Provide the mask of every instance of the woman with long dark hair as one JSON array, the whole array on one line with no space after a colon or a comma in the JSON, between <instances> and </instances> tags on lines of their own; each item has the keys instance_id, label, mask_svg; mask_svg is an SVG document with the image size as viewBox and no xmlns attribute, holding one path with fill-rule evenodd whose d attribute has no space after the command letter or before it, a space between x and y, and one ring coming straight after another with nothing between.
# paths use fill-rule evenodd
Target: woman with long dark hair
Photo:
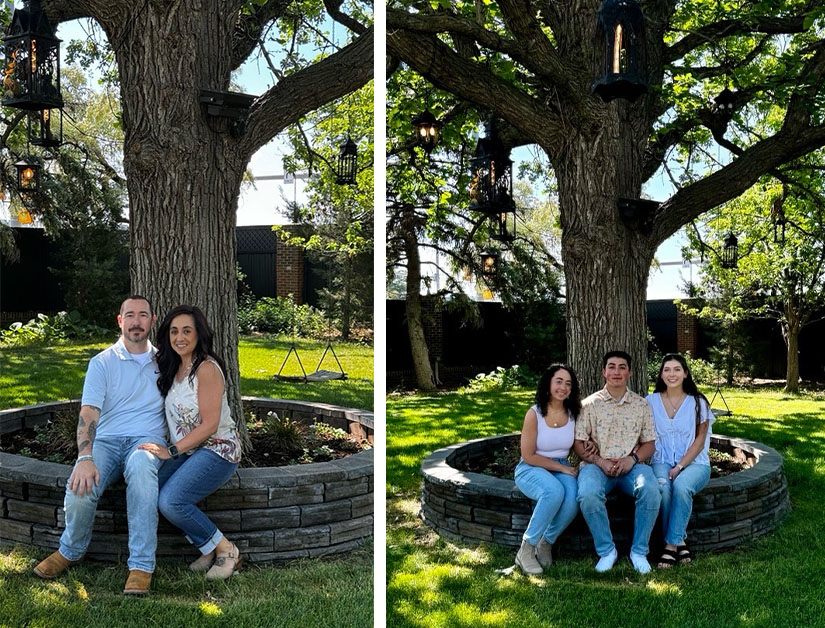
<instances>
[{"instance_id":1,"label":"woman with long dark hair","mask_svg":"<svg viewBox=\"0 0 825 628\"><path fill-rule=\"evenodd\" d=\"M537 388L534 404L526 413L521 434L521 460L515 469L515 483L522 493L536 502L535 507L516 557L516 563L526 574L539 574L552 563L552 544L577 515L577 468L570 465L567 459L574 441L575 421L582 409L578 380L572 367L555 363L542 375Z\"/></svg>"},{"instance_id":2,"label":"woman with long dark hair","mask_svg":"<svg viewBox=\"0 0 825 628\"><path fill-rule=\"evenodd\" d=\"M647 398L652 410L657 438L651 464L660 487L662 524L665 546L658 564L658 568L669 568L678 563L691 563L691 553L685 542L687 525L692 511L693 496L706 485L710 477L710 463L708 453L711 431L710 426L715 420L706 397L697 388L685 358L679 354L667 354L663 358L654 390Z\"/></svg>"},{"instance_id":3,"label":"woman with long dark hair","mask_svg":"<svg viewBox=\"0 0 825 628\"><path fill-rule=\"evenodd\" d=\"M201 310L195 306L181 305L169 312L158 329L157 340L158 386L165 401L165 410L171 445L167 447L148 442L138 446L165 460L159 474L158 508L165 518L180 529L189 541L200 550L201 556L189 566L194 571L206 571L207 580L224 580L242 568L242 558L237 547L224 536L213 522L195 505L220 487L233 475L240 461L241 448L226 396L224 363L212 350L213 334Z\"/></svg>"}]
</instances>

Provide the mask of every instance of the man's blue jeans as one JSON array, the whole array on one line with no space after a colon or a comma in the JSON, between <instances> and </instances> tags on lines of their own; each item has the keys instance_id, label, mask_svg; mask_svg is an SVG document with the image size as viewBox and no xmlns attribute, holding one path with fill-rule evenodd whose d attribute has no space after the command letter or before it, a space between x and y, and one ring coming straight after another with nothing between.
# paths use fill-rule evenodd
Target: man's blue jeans
<instances>
[{"instance_id":1,"label":"man's blue jeans","mask_svg":"<svg viewBox=\"0 0 825 628\"><path fill-rule=\"evenodd\" d=\"M157 473L162 461L150 453L136 448L143 442L154 442L165 445L163 439L144 437L99 437L94 441L92 454L99 473L99 482L90 492L81 497L73 493L67 485L64 503L66 527L60 538L59 552L66 558L73 561L81 559L87 551L92 535L95 513L99 498L108 487L122 476L126 481L127 513L129 536L129 569L139 569L150 573L154 572L157 543L157 512L158 484Z\"/></svg>"},{"instance_id":2,"label":"man's blue jeans","mask_svg":"<svg viewBox=\"0 0 825 628\"><path fill-rule=\"evenodd\" d=\"M627 474L617 477L608 477L596 464L584 464L580 469L578 480L578 501L583 515L593 537L597 554L601 557L608 556L615 548L606 509L606 495L618 488L624 493L635 497L635 517L631 553L646 556L649 550L649 539L658 515L661 498L655 476L651 467L645 464L635 464Z\"/></svg>"},{"instance_id":3,"label":"man's blue jeans","mask_svg":"<svg viewBox=\"0 0 825 628\"><path fill-rule=\"evenodd\" d=\"M520 461L515 470L515 484L523 494L536 502L531 519L522 539L532 545L537 545L543 536L551 545L574 519L578 512L576 478L565 473L555 472ZM561 464L569 465L564 458L552 459Z\"/></svg>"},{"instance_id":4,"label":"man's blue jeans","mask_svg":"<svg viewBox=\"0 0 825 628\"><path fill-rule=\"evenodd\" d=\"M230 478L237 468L237 463L231 463L210 449L200 448L190 455L182 455L177 459L165 460L159 475L160 492L158 502L158 508L165 518L183 532L189 542L196 546L204 554L209 554L224 536L217 527L195 504L217 490Z\"/></svg>"},{"instance_id":5,"label":"man's blue jeans","mask_svg":"<svg viewBox=\"0 0 825 628\"><path fill-rule=\"evenodd\" d=\"M669 481L668 474L672 466L655 462L652 467L658 482L661 498L662 527L665 544L679 546L685 543L687 525L692 511L693 496L703 488L708 483L711 469L709 465L691 463L679 473L674 481Z\"/></svg>"}]
</instances>

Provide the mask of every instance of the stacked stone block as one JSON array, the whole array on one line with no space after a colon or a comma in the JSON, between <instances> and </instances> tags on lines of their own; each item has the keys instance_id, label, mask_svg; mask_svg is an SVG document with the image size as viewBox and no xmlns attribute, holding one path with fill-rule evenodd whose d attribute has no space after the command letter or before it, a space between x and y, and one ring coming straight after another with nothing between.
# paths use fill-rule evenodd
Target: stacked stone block
<instances>
[{"instance_id":1,"label":"stacked stone block","mask_svg":"<svg viewBox=\"0 0 825 628\"><path fill-rule=\"evenodd\" d=\"M239 469L222 488L205 499L199 506L239 547L247 560L261 564L340 553L354 549L373 536L374 488L373 451L369 450L336 461L292 466ZM63 508L64 488L72 467L0 452L0 543L16 543L50 550L56 548L65 522ZM128 555L128 530L126 514L125 486L121 483L108 489L99 503L88 557L106 560L124 560ZM328 405L284 400L245 398L244 403L256 412L275 411L309 423L316 418L373 440L373 415L368 412ZM57 412L66 410L72 402L62 402L28 407L0 412L0 433L5 434L27 427L43 424ZM179 531L161 517L157 556L194 558L198 554Z\"/></svg>"},{"instance_id":2,"label":"stacked stone block","mask_svg":"<svg viewBox=\"0 0 825 628\"><path fill-rule=\"evenodd\" d=\"M448 539L473 544L483 542L517 548L531 516L533 503L518 490L513 481L459 470L467 461L488 451L499 449L518 438L518 433L475 440L438 450L425 459L421 468L424 478L421 500L421 517L429 526ZM774 530L790 509L788 486L782 470L782 457L774 450L757 442L712 435L712 446L754 463L751 467L725 477L711 479L707 486L695 496L693 512L688 528L688 543L698 551L713 551L731 547ZM633 499L615 492L608 497L607 507L615 540L621 551L627 551L631 542L634 508ZM560 555L594 554L593 542L585 521L580 514L560 538L554 549ZM658 541L659 529L657 525L652 544Z\"/></svg>"}]
</instances>

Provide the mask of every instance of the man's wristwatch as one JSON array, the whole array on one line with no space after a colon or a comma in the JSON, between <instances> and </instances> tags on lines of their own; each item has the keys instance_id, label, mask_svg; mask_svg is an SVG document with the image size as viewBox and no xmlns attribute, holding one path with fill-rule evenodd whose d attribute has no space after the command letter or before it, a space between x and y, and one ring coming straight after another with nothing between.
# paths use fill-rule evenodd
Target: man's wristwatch
<instances>
[{"instance_id":1,"label":"man's wristwatch","mask_svg":"<svg viewBox=\"0 0 825 628\"><path fill-rule=\"evenodd\" d=\"M168 452L170 456L174 459L177 459L179 456L179 451L176 445L171 445L169 446L168 447Z\"/></svg>"},{"instance_id":2,"label":"man's wristwatch","mask_svg":"<svg viewBox=\"0 0 825 628\"><path fill-rule=\"evenodd\" d=\"M635 452L631 452L630 455L633 459L634 459L635 463L639 463L640 461L638 457Z\"/></svg>"}]
</instances>

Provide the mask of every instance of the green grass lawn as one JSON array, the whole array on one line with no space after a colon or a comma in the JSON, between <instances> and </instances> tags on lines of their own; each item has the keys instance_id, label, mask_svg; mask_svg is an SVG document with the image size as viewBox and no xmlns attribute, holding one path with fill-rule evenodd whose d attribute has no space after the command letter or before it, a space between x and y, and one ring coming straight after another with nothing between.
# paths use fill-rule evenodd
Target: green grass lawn
<instances>
[{"instance_id":1,"label":"green grass lawn","mask_svg":"<svg viewBox=\"0 0 825 628\"><path fill-rule=\"evenodd\" d=\"M774 447L784 456L793 510L775 533L721 554L699 554L694 564L640 576L624 556L611 572L599 576L593 569L596 557L558 561L543 577L528 577L518 572L500 573L514 563L514 552L492 546L470 547L443 541L417 518L420 461L431 451L451 443L519 430L527 407L532 403L532 391L462 394L394 396L388 400L387 461L387 625L396 628L429 628L474 626L514 628L531 626L572 628L604 626L773 628L825 626L825 393L786 395L775 389L748 391L726 389L723 393L735 415L718 419L714 432L753 439Z\"/></svg>"},{"instance_id":2,"label":"green grass lawn","mask_svg":"<svg viewBox=\"0 0 825 628\"><path fill-rule=\"evenodd\" d=\"M43 581L31 575L31 569L48 552L20 547L0 549L0 628L48 628L207 627L256 628L317 626L327 628L363 628L373 625L373 545L368 545L354 552L335 558L295 561L283 566L262 567L247 565L242 572L227 582L209 583L179 562L160 562L154 575L151 595L141 600L121 595L127 572L126 565L84 561L53 581ZM272 380L288 352L289 342L260 337L240 340L241 389L244 395L301 399L368 409L373 407L373 347L361 344L337 343L333 346L349 378L344 381L303 384L289 384ZM79 398L88 359L110 343L105 342L54 346L0 348L0 409L47 401ZM296 344L306 370L314 371L326 342L299 340ZM283 373L301 372L292 355ZM335 360L328 356L321 368L335 370Z\"/></svg>"}]
</instances>

